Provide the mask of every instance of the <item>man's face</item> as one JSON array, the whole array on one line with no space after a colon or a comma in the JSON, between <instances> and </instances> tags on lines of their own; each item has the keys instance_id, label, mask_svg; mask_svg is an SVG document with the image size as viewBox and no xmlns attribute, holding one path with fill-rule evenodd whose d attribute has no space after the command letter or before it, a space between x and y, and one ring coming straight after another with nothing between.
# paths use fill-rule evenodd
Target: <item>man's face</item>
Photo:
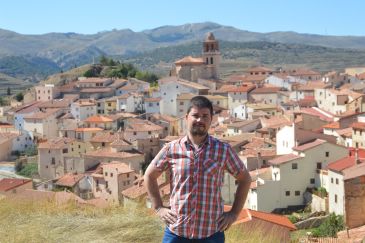
<instances>
[{"instance_id":1,"label":"man's face","mask_svg":"<svg viewBox=\"0 0 365 243\"><path fill-rule=\"evenodd\" d=\"M209 108L198 108L194 106L193 106L190 111L186 116L187 126L188 130L192 136L205 136L208 132L211 122L212 119Z\"/></svg>"}]
</instances>

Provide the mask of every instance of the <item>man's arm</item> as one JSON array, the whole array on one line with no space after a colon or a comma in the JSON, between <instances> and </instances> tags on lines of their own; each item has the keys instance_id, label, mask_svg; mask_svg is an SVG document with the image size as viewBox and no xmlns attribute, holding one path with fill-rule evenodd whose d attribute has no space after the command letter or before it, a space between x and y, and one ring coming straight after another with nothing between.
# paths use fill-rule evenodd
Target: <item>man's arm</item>
<instances>
[{"instance_id":1,"label":"man's arm","mask_svg":"<svg viewBox=\"0 0 365 243\"><path fill-rule=\"evenodd\" d=\"M238 183L238 187L237 187L233 205L230 211L223 214L219 221L219 226L218 224L219 231L223 231L226 230L234 223L242 209L247 197L251 182L251 178L247 170L242 170L236 177L236 179Z\"/></svg>"},{"instance_id":2,"label":"man's arm","mask_svg":"<svg viewBox=\"0 0 365 243\"><path fill-rule=\"evenodd\" d=\"M161 198L157 181L157 179L162 173L162 171L156 168L155 163L151 162L146 171L144 176L144 180L147 190L148 195L152 203L152 206L154 210L155 210L157 214L164 222L168 224L172 224L176 222L176 214L169 209L170 208L163 207L162 199Z\"/></svg>"}]
</instances>

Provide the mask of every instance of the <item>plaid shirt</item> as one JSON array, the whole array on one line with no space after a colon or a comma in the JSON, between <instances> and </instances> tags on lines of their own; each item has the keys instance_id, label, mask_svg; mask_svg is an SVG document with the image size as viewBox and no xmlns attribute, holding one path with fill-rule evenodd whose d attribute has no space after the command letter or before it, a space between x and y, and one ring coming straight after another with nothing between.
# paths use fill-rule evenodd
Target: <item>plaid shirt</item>
<instances>
[{"instance_id":1,"label":"plaid shirt","mask_svg":"<svg viewBox=\"0 0 365 243\"><path fill-rule=\"evenodd\" d=\"M237 155L229 145L218 140L208 135L207 139L199 149L195 150L193 146L186 136L167 144L152 161L159 170L171 170L170 176L171 190L170 202L171 210L177 214L178 218L175 224L168 225L169 229L175 234L187 238L205 238L210 236L218 231L218 220L223 213L224 202L221 196L221 188L223 184L224 174L224 170L226 170L235 177L242 171L246 169L244 165Z\"/></svg>"}]
</instances>

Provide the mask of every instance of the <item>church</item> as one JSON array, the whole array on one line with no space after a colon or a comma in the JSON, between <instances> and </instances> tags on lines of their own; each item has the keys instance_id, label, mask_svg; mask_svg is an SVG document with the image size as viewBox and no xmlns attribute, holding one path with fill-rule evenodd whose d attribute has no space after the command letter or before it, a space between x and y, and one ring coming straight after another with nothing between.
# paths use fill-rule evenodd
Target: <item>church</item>
<instances>
[{"instance_id":1,"label":"church","mask_svg":"<svg viewBox=\"0 0 365 243\"><path fill-rule=\"evenodd\" d=\"M199 79L208 80L219 80L219 74L218 72L221 56L219 49L219 45L218 41L214 37L213 33L209 32L204 40L203 45L202 57L194 57L188 56L176 61L174 66L171 72L171 76L176 76L180 79L183 79L194 82L198 82Z\"/></svg>"}]
</instances>

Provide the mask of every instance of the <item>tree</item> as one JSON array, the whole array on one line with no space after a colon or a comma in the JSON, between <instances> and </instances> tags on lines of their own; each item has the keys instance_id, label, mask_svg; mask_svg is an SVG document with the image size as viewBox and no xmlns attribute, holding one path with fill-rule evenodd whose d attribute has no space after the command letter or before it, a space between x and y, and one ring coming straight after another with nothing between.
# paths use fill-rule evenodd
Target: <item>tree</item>
<instances>
[{"instance_id":1,"label":"tree","mask_svg":"<svg viewBox=\"0 0 365 243\"><path fill-rule=\"evenodd\" d=\"M108 64L108 60L106 56L102 55L100 58L100 64L107 66Z\"/></svg>"},{"instance_id":2,"label":"tree","mask_svg":"<svg viewBox=\"0 0 365 243\"><path fill-rule=\"evenodd\" d=\"M0 106L5 106L5 102L3 98L0 96Z\"/></svg>"},{"instance_id":3,"label":"tree","mask_svg":"<svg viewBox=\"0 0 365 243\"><path fill-rule=\"evenodd\" d=\"M9 86L7 89L7 95L10 96L11 94L11 90Z\"/></svg>"},{"instance_id":4,"label":"tree","mask_svg":"<svg viewBox=\"0 0 365 243\"><path fill-rule=\"evenodd\" d=\"M15 99L19 102L23 100L24 98L24 96L22 92L20 92L16 94Z\"/></svg>"}]
</instances>

